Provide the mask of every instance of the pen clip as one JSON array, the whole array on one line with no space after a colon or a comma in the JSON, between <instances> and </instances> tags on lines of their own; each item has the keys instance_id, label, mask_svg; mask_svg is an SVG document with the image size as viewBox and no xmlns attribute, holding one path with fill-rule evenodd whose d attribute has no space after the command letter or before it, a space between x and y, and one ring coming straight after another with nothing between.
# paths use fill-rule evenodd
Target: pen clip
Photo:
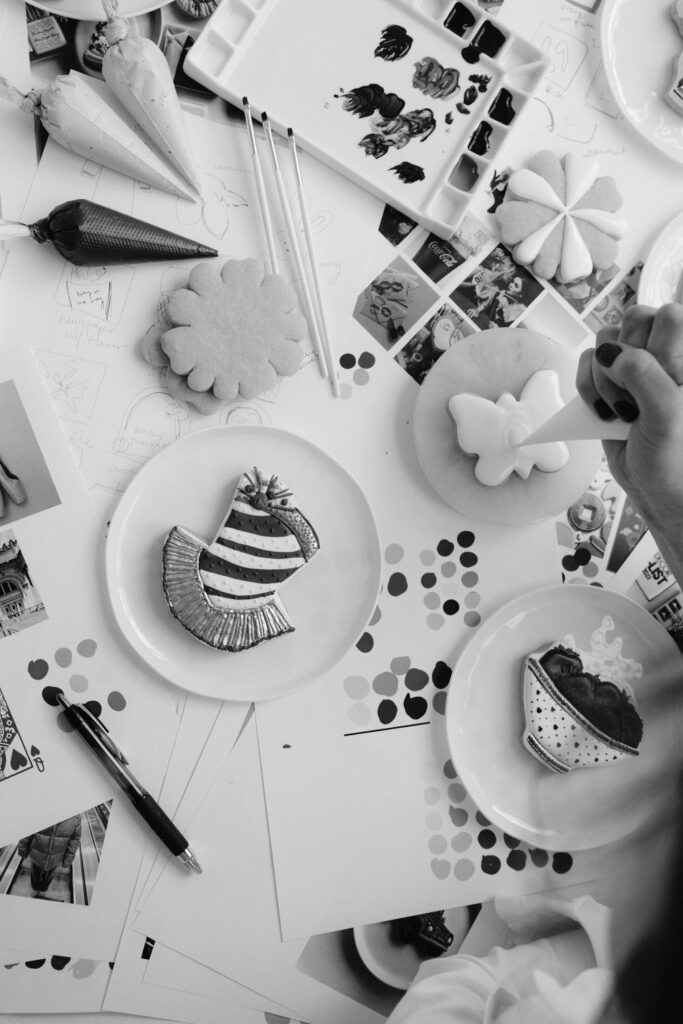
<instances>
[{"instance_id":1,"label":"pen clip","mask_svg":"<svg viewBox=\"0 0 683 1024\"><path fill-rule=\"evenodd\" d=\"M114 742L110 736L107 728L84 704L75 704L71 705L95 734L102 744L112 756L126 766L129 762L123 753Z\"/></svg>"}]
</instances>

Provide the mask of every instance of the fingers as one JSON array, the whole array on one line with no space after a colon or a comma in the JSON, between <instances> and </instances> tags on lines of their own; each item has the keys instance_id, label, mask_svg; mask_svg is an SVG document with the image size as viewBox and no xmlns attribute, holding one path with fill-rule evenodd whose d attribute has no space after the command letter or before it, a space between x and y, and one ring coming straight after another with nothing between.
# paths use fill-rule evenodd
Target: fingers
<instances>
[{"instance_id":1,"label":"fingers","mask_svg":"<svg viewBox=\"0 0 683 1024\"><path fill-rule=\"evenodd\" d=\"M590 349L581 353L577 370L576 381L577 389L586 404L593 407L600 418L606 421L615 419L616 415L597 389L594 378L593 369L593 362L594 350Z\"/></svg>"},{"instance_id":2,"label":"fingers","mask_svg":"<svg viewBox=\"0 0 683 1024\"><path fill-rule=\"evenodd\" d=\"M621 418L629 422L638 419L640 428L655 442L669 437L672 427L681 417L683 397L679 386L654 355L646 349L627 346L617 348L617 354L608 367L604 367L604 378L617 392L629 395L628 407L620 407L617 402L615 409ZM601 383L599 392L604 398L605 390Z\"/></svg>"},{"instance_id":3,"label":"fingers","mask_svg":"<svg viewBox=\"0 0 683 1024\"><path fill-rule=\"evenodd\" d=\"M651 330L647 348L658 360L666 371L674 380L679 385L683 384L683 304L669 303L657 310Z\"/></svg>"}]
</instances>

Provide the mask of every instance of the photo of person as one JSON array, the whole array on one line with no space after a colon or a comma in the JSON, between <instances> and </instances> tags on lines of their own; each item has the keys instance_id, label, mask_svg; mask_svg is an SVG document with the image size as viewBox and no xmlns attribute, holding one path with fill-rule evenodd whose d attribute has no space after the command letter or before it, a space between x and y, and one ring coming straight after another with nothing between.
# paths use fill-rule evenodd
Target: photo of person
<instances>
[{"instance_id":1,"label":"photo of person","mask_svg":"<svg viewBox=\"0 0 683 1024\"><path fill-rule=\"evenodd\" d=\"M451 305L445 303L437 311L415 334L395 356L396 361L418 384L422 383L426 375L442 354L464 337L473 332L473 328L461 317Z\"/></svg>"},{"instance_id":2,"label":"photo of person","mask_svg":"<svg viewBox=\"0 0 683 1024\"><path fill-rule=\"evenodd\" d=\"M5 525L59 504L59 497L14 383L10 380L0 383L0 525Z\"/></svg>"},{"instance_id":3,"label":"photo of person","mask_svg":"<svg viewBox=\"0 0 683 1024\"><path fill-rule=\"evenodd\" d=\"M386 203L381 217L378 229L381 234L394 246L399 245L414 229L417 225L416 221L396 209L390 205Z\"/></svg>"},{"instance_id":4,"label":"photo of person","mask_svg":"<svg viewBox=\"0 0 683 1024\"><path fill-rule=\"evenodd\" d=\"M593 298L606 288L609 283L613 281L621 270L616 264L605 270L595 270L582 280L566 284L551 280L550 284L565 300L580 316Z\"/></svg>"},{"instance_id":5,"label":"photo of person","mask_svg":"<svg viewBox=\"0 0 683 1024\"><path fill-rule=\"evenodd\" d=\"M43 602L34 582L28 565L13 530L0 531L0 638L12 635L24 629L46 620L48 616Z\"/></svg>"},{"instance_id":6,"label":"photo of person","mask_svg":"<svg viewBox=\"0 0 683 1024\"><path fill-rule=\"evenodd\" d=\"M387 350L401 339L424 314L437 297L435 292L415 273L404 259L398 257L380 274L375 277L359 296L354 309L354 318Z\"/></svg>"},{"instance_id":7,"label":"photo of person","mask_svg":"<svg viewBox=\"0 0 683 1024\"><path fill-rule=\"evenodd\" d=\"M0 894L4 894L73 905L90 905L110 816L111 800L45 827L18 840L16 844L0 848Z\"/></svg>"},{"instance_id":8,"label":"photo of person","mask_svg":"<svg viewBox=\"0 0 683 1024\"><path fill-rule=\"evenodd\" d=\"M517 264L511 255L503 246L499 244L451 294L451 300L482 330L494 327L510 327L520 318L543 291L543 286L523 267Z\"/></svg>"}]
</instances>

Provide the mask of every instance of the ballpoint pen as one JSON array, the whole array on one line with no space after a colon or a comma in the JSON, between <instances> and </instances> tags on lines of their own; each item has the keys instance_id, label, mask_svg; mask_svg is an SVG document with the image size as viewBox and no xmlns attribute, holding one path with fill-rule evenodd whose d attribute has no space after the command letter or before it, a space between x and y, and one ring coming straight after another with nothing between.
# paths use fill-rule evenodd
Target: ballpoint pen
<instances>
[{"instance_id":1,"label":"ballpoint pen","mask_svg":"<svg viewBox=\"0 0 683 1024\"><path fill-rule=\"evenodd\" d=\"M199 874L202 870L187 841L171 820L130 771L126 757L112 740L105 725L83 705L71 703L59 689L54 695L55 699L62 707L67 720L82 738L108 773L127 796L134 807L160 840L179 861Z\"/></svg>"}]
</instances>

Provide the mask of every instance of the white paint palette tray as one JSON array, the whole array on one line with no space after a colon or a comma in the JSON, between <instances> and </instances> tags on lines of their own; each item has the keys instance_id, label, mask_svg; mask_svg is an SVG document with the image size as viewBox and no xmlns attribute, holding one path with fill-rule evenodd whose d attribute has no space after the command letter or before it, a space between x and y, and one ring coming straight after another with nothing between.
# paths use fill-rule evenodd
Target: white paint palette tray
<instances>
[{"instance_id":1,"label":"white paint palette tray","mask_svg":"<svg viewBox=\"0 0 683 1024\"><path fill-rule=\"evenodd\" d=\"M291 126L303 148L442 237L450 237L477 191L490 179L494 165L523 108L539 86L548 65L547 56L468 0L223 0L188 54L183 69L201 84L240 107L246 95L254 112L266 112L275 129L284 136Z\"/></svg>"}]
</instances>

